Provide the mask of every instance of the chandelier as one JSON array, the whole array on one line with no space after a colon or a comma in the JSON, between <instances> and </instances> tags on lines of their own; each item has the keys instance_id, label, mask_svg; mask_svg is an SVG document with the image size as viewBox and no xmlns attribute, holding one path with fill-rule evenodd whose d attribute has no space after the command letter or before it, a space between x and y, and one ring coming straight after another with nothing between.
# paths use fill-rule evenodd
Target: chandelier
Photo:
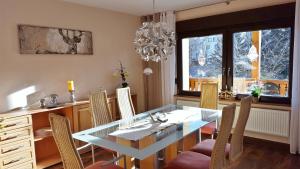
<instances>
[{"instance_id":1,"label":"chandelier","mask_svg":"<svg viewBox=\"0 0 300 169\"><path fill-rule=\"evenodd\" d=\"M168 56L169 55L173 52L173 48L176 44L175 34L174 30L172 30L171 26L167 24L166 19L166 14L161 14L160 19L162 21L156 22L154 20L155 16L155 1L153 0L153 21L149 22L144 22L140 28L136 30L136 36L134 40L134 44L136 52L139 54L144 61L153 61L158 62L162 60L166 60Z\"/></svg>"}]
</instances>

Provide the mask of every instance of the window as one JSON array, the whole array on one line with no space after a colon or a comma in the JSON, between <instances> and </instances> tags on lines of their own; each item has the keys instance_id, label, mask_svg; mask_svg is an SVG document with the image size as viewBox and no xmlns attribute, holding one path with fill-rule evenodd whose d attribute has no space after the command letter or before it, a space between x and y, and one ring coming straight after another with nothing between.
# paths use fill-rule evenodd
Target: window
<instances>
[{"instance_id":1,"label":"window","mask_svg":"<svg viewBox=\"0 0 300 169\"><path fill-rule=\"evenodd\" d=\"M266 102L290 103L291 93L291 80L294 29L295 3L281 5L231 13L185 21L177 22L177 34L178 38L177 45L177 78L179 94L200 96L201 90L201 83L208 81L218 82L220 90L231 90L237 95L250 94L252 89L256 86L262 87L261 101ZM277 11L281 11L279 15Z\"/></svg>"},{"instance_id":2,"label":"window","mask_svg":"<svg viewBox=\"0 0 300 169\"><path fill-rule=\"evenodd\" d=\"M247 94L251 93L251 89L257 86L262 87L262 95L284 97L288 97L289 77L289 67L291 39L291 28L280 28L276 29L269 29L234 33L233 36L233 92L239 94Z\"/></svg>"},{"instance_id":3,"label":"window","mask_svg":"<svg viewBox=\"0 0 300 169\"><path fill-rule=\"evenodd\" d=\"M188 91L201 91L200 87L201 83L211 81L217 82L220 86L222 83L222 72L223 38L223 34L219 34L215 35L203 36L198 37L186 38L182 39L182 66L185 68L182 75L184 80L183 81L183 90Z\"/></svg>"}]
</instances>

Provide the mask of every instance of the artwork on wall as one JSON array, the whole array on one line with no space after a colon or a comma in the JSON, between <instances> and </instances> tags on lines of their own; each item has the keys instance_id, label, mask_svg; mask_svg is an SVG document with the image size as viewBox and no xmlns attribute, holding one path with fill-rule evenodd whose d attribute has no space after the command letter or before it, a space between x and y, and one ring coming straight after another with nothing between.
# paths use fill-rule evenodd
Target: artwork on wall
<instances>
[{"instance_id":1,"label":"artwork on wall","mask_svg":"<svg viewBox=\"0 0 300 169\"><path fill-rule=\"evenodd\" d=\"M20 47L20 53L23 54L76 54L91 55L93 54L93 50L92 33L89 31L85 31L59 28L45 27L26 25L18 25L18 31Z\"/></svg>"}]
</instances>

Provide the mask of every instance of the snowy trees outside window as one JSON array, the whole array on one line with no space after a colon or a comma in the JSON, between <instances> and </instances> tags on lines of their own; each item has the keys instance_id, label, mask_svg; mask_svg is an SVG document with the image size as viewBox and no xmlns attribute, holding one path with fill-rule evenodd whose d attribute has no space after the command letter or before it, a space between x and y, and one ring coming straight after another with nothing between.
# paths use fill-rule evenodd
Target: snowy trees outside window
<instances>
[{"instance_id":1,"label":"snowy trees outside window","mask_svg":"<svg viewBox=\"0 0 300 169\"><path fill-rule=\"evenodd\" d=\"M189 45L190 69L190 76L193 77L199 78L210 77L214 77L216 78L221 75L222 67L222 44L223 36L221 35L210 35L212 36L207 36L191 38L189 40Z\"/></svg>"},{"instance_id":2,"label":"snowy trees outside window","mask_svg":"<svg viewBox=\"0 0 300 169\"><path fill-rule=\"evenodd\" d=\"M258 85L262 87L262 94L265 95L287 96L288 92L289 63L290 51L291 28L280 28L278 29L273 29L259 30L244 32L233 33L233 66L234 70L233 83L233 88L236 93L250 93L252 87ZM253 55L250 51L252 47L257 55L257 58L253 59Z\"/></svg>"},{"instance_id":3,"label":"snowy trees outside window","mask_svg":"<svg viewBox=\"0 0 300 169\"><path fill-rule=\"evenodd\" d=\"M281 29L275 29L265 30L261 31L261 79L268 80L288 80L289 74L289 63L290 51L291 29L289 28Z\"/></svg>"},{"instance_id":4,"label":"snowy trees outside window","mask_svg":"<svg viewBox=\"0 0 300 169\"><path fill-rule=\"evenodd\" d=\"M225 69L222 66L225 59L223 57L223 46L228 46L232 47L232 63L233 63L232 67L227 65L233 72L233 81L232 88L235 93L240 94L249 94L252 87L258 85L262 87L262 94L265 95L280 96L287 97L288 95L289 82L291 34L291 28L278 28L276 29L269 29L240 32L236 32L232 34L226 34L226 38L232 38L232 44L223 44L224 34L219 34L187 38L182 40L183 78L185 82L183 82L184 90L200 91L199 85L205 81L217 81L219 84L219 88L221 88L222 80L222 73ZM229 49L225 49L227 60L231 57L227 56ZM229 76L228 72L224 72L225 76Z\"/></svg>"}]
</instances>

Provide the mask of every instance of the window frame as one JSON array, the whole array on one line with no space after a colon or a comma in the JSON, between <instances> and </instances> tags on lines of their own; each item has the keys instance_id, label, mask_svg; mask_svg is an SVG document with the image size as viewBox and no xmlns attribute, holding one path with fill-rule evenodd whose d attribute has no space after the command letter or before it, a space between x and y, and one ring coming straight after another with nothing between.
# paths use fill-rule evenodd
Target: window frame
<instances>
[{"instance_id":1,"label":"window frame","mask_svg":"<svg viewBox=\"0 0 300 169\"><path fill-rule=\"evenodd\" d=\"M199 96L200 96L200 92L194 91L188 91L182 90L183 85L182 80L182 39L189 38L214 35L219 34L223 35L222 39L223 43L222 52L223 57L222 58L222 71L224 68L225 65L226 67L224 60L225 59L224 56L226 52L224 49L225 40L224 36L226 33L222 30L214 29L216 30L206 31L197 32L182 34L178 35L177 38L177 79L179 83L177 83L179 89L181 89L179 93L182 95ZM222 75L222 88L224 87L223 84L223 82L226 82L226 76L224 76ZM181 57L178 57L179 56L179 52Z\"/></svg>"},{"instance_id":2,"label":"window frame","mask_svg":"<svg viewBox=\"0 0 300 169\"><path fill-rule=\"evenodd\" d=\"M289 3L287 4L279 5L231 13L189 20L185 21L176 22L177 30L177 77L178 93L179 95L200 96L201 92L189 91L184 91L182 88L183 81L182 80L182 39L187 38L204 36L218 34L222 34L223 36L222 78L222 89L225 89L226 84L230 88L233 84L233 34L239 32L251 31L267 29L285 28L290 27L291 29L290 58L289 59L289 82L288 97L268 96L261 96L261 102L276 103L283 103L290 104L292 93L292 80L293 60L294 38L294 33L295 3ZM236 99L239 99L246 94L238 94ZM230 73L228 71L230 67Z\"/></svg>"}]
</instances>

